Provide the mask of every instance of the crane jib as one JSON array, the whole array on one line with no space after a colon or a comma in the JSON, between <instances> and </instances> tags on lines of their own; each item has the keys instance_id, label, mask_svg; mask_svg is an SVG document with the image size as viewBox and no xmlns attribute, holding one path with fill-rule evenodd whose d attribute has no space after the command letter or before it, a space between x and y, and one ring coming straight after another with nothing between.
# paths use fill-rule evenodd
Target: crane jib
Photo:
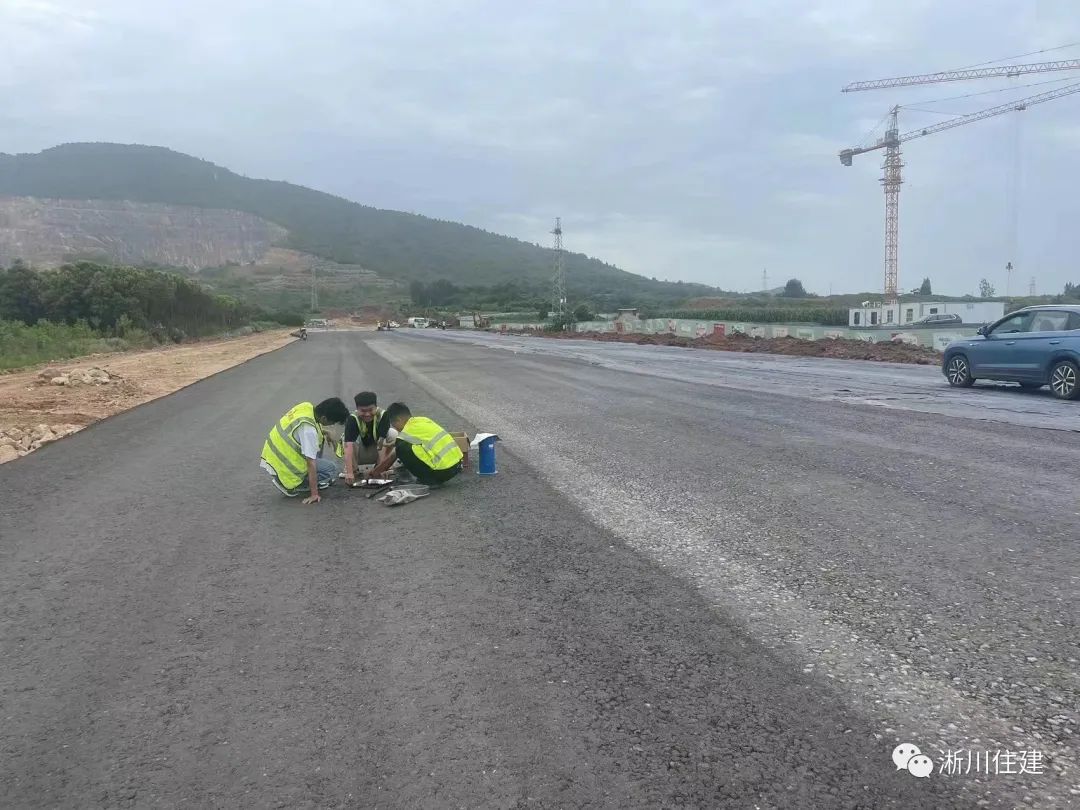
<instances>
[{"instance_id":1,"label":"crane jib","mask_svg":"<svg viewBox=\"0 0 1080 810\"><path fill-rule=\"evenodd\" d=\"M907 86L999 77L1010 78L1028 74L1045 73L1072 70L1080 70L1080 60L1060 60L1058 61L1001 66L997 67L965 69L857 82L849 84L843 88L841 92L849 92Z\"/></svg>"},{"instance_id":2,"label":"crane jib","mask_svg":"<svg viewBox=\"0 0 1080 810\"><path fill-rule=\"evenodd\" d=\"M1043 93L958 117L900 135L897 122L900 106L894 106L889 113L889 125L885 135L874 144L844 149L839 154L841 165L852 166L854 156L885 148L884 175L881 179L885 194L885 300L891 303L898 300L898 200L902 177L901 143L1013 111L1023 111L1034 105L1080 92L1080 81ZM1080 60L1061 61L969 69L853 83L843 88L843 92L996 77L1014 77L1029 73L1045 73L1055 71L1080 70Z\"/></svg>"}]
</instances>

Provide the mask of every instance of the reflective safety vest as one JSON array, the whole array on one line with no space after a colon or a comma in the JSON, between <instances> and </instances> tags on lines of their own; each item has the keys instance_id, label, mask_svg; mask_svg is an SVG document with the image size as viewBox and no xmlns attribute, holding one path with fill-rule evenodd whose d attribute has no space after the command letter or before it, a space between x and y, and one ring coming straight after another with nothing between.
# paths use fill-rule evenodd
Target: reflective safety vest
<instances>
[{"instance_id":1,"label":"reflective safety vest","mask_svg":"<svg viewBox=\"0 0 1080 810\"><path fill-rule=\"evenodd\" d=\"M411 444L417 458L433 470L448 469L463 461L463 454L453 437L435 422L425 417L410 417L398 435L398 440Z\"/></svg>"},{"instance_id":2,"label":"reflective safety vest","mask_svg":"<svg viewBox=\"0 0 1080 810\"><path fill-rule=\"evenodd\" d=\"M314 415L314 405L309 402L302 402L295 406L285 414L276 426L271 430L262 450L262 459L272 467L282 485L289 489L298 488L307 478L307 460L301 451L301 446L296 434L301 425L310 425L316 428L318 435L318 446L321 447L324 441L324 434Z\"/></svg>"},{"instance_id":3,"label":"reflective safety vest","mask_svg":"<svg viewBox=\"0 0 1080 810\"><path fill-rule=\"evenodd\" d=\"M368 424L362 421L357 413L353 412L350 417L357 423L359 432L359 439L363 440L369 433ZM374 436L377 432L379 423L385 413L384 409L376 407L374 416L371 425L371 435Z\"/></svg>"}]
</instances>

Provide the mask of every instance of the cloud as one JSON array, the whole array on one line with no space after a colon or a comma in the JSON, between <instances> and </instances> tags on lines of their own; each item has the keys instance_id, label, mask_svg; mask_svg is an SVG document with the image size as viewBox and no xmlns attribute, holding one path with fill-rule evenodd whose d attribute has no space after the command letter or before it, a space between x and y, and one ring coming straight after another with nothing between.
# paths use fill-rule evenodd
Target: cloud
<instances>
[{"instance_id":1,"label":"cloud","mask_svg":"<svg viewBox=\"0 0 1080 810\"><path fill-rule=\"evenodd\" d=\"M1066 125L1062 126L1055 126L1046 128L1043 132L1043 137L1053 142L1061 145L1069 149L1080 150L1080 125Z\"/></svg>"},{"instance_id":2,"label":"cloud","mask_svg":"<svg viewBox=\"0 0 1080 810\"><path fill-rule=\"evenodd\" d=\"M886 93L840 94L848 81L947 68L1080 40L1072 0L1043 0L1037 7L1000 0L883 4L875 0L644 0L631 4L551 2L543 5L471 0L441 5L425 0L371 0L352 4L323 0L198 0L158 4L129 0L4 0L0 3L0 105L7 151L33 151L69 140L110 140L161 144L228 165L243 173L307 183L371 204L451 218L543 243L555 214L565 216L568 245L648 275L745 287L758 286L762 265L778 277L799 276L810 289L873 289L880 286L882 203L879 152L861 155L850 170L839 166L839 149L861 143L891 107L987 87L956 85ZM935 289L967 291L1000 259L1003 181L1013 160L1007 128L985 122L905 146L906 178L901 205L901 275L932 275ZM1039 223L1080 216L1067 179L1077 170L1075 98L1038 107L1024 154L1023 240L1038 247L1040 289L1067 281L1078 245L1068 229L1043 229ZM924 120L905 110L902 125Z\"/></svg>"},{"instance_id":3,"label":"cloud","mask_svg":"<svg viewBox=\"0 0 1080 810\"><path fill-rule=\"evenodd\" d=\"M805 190L784 190L776 193L775 198L779 204L795 208L818 208L826 206L837 207L840 202L837 198L817 191Z\"/></svg>"}]
</instances>

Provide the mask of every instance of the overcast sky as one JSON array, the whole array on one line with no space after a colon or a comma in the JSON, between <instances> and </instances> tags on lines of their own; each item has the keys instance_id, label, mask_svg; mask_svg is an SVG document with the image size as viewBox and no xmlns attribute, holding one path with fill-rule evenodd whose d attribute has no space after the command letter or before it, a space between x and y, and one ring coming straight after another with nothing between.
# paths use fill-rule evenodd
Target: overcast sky
<instances>
[{"instance_id":1,"label":"overcast sky","mask_svg":"<svg viewBox=\"0 0 1080 810\"><path fill-rule=\"evenodd\" d=\"M644 275L709 283L736 290L760 289L764 270L772 287L793 276L817 293L882 289L883 195L879 184L881 152L862 155L850 169L839 164L838 149L861 143L894 103L945 113L901 112L902 131L1063 85L1021 86L1080 73L852 94L838 92L849 81L954 68L1080 41L1077 0L661 0L654 2L425 0L0 0L0 152L32 152L71 140L158 144L207 159L250 176L290 180L373 205L455 220L547 245L554 215L563 216L566 245ZM1080 207L1075 190L1080 163L1080 94L915 141L904 147L905 183L901 196L900 285L907 290L929 275L938 293L972 293L985 275L1004 293L1006 260L1017 266L1011 290L1059 291L1066 281L1080 282ZM1074 46L1019 61L1080 58ZM1002 92L929 104L934 100L1001 88Z\"/></svg>"}]
</instances>

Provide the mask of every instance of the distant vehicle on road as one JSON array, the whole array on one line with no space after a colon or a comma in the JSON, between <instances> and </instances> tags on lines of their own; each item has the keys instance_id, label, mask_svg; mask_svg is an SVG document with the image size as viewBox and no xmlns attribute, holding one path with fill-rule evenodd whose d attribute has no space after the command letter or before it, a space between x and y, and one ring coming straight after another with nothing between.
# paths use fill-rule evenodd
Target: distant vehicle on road
<instances>
[{"instance_id":1,"label":"distant vehicle on road","mask_svg":"<svg viewBox=\"0 0 1080 810\"><path fill-rule=\"evenodd\" d=\"M428 319L421 317L410 317L407 321L407 326L414 328L427 328L429 324Z\"/></svg>"},{"instance_id":2,"label":"distant vehicle on road","mask_svg":"<svg viewBox=\"0 0 1080 810\"><path fill-rule=\"evenodd\" d=\"M1028 389L1037 389L1048 384L1055 398L1072 400L1080 396L1080 306L1058 305L1023 307L990 325L981 327L975 337L964 338L950 343L944 351L942 370L950 385L956 387L969 387L978 379L1015 382Z\"/></svg>"}]
</instances>

